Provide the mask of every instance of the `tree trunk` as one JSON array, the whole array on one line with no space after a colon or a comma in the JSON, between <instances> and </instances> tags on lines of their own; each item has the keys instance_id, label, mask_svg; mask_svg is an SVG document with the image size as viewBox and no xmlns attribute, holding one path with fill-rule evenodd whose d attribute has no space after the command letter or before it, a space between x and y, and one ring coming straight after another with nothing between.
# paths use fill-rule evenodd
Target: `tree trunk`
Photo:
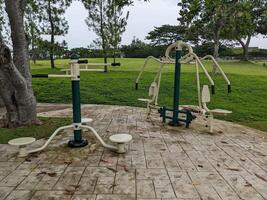
<instances>
[{"instance_id":1,"label":"tree trunk","mask_svg":"<svg viewBox=\"0 0 267 200\"><path fill-rule=\"evenodd\" d=\"M105 49L104 51L104 63L106 64L107 62L107 54ZM104 67L104 72L107 72L108 70L106 65Z\"/></svg>"},{"instance_id":2,"label":"tree trunk","mask_svg":"<svg viewBox=\"0 0 267 200\"><path fill-rule=\"evenodd\" d=\"M242 39L237 39L241 46L242 46L243 52L242 60L244 61L248 61L249 59L248 54L248 50L251 39L251 38L250 34L247 38L246 43L243 42Z\"/></svg>"},{"instance_id":3,"label":"tree trunk","mask_svg":"<svg viewBox=\"0 0 267 200\"><path fill-rule=\"evenodd\" d=\"M1 107L4 107L4 104L2 98L0 97L0 109ZM1 96L1 95L0 95Z\"/></svg>"},{"instance_id":4,"label":"tree trunk","mask_svg":"<svg viewBox=\"0 0 267 200\"><path fill-rule=\"evenodd\" d=\"M220 34L224 23L222 22L224 21L220 21L219 26L216 28L215 29L213 35L214 47L214 51L213 55L216 60L219 58L219 54L220 42Z\"/></svg>"},{"instance_id":5,"label":"tree trunk","mask_svg":"<svg viewBox=\"0 0 267 200\"><path fill-rule=\"evenodd\" d=\"M219 40L216 39L214 42L214 51L213 55L216 60L218 59L219 55L219 47L220 43L219 45Z\"/></svg>"},{"instance_id":6,"label":"tree trunk","mask_svg":"<svg viewBox=\"0 0 267 200\"><path fill-rule=\"evenodd\" d=\"M33 93L31 80L30 67L28 47L26 36L24 29L24 23L23 18L26 0L5 0L6 8L10 24L11 30L11 34L13 46L13 60L10 49L6 45L2 44L0 48L0 94L6 108L7 112L7 127L15 127L32 124L37 122L36 107L36 101Z\"/></svg>"},{"instance_id":7,"label":"tree trunk","mask_svg":"<svg viewBox=\"0 0 267 200\"><path fill-rule=\"evenodd\" d=\"M34 64L36 64L36 54L35 50L36 52L35 45L35 38L34 34L35 34L33 29L31 26L32 31L31 29L32 35L31 47L32 53L32 59Z\"/></svg>"},{"instance_id":8,"label":"tree trunk","mask_svg":"<svg viewBox=\"0 0 267 200\"><path fill-rule=\"evenodd\" d=\"M51 34L50 47L50 56L51 68L55 68L54 57L54 50L55 36L55 32L54 28L55 29L53 20L52 15L51 4L50 0L49 0L48 5L48 13L51 30Z\"/></svg>"},{"instance_id":9,"label":"tree trunk","mask_svg":"<svg viewBox=\"0 0 267 200\"><path fill-rule=\"evenodd\" d=\"M36 59L35 44L35 31L34 24L31 13L29 13L30 25L31 42L31 55L32 53L31 57L33 61L34 64L36 64Z\"/></svg>"},{"instance_id":10,"label":"tree trunk","mask_svg":"<svg viewBox=\"0 0 267 200\"><path fill-rule=\"evenodd\" d=\"M104 63L106 64L107 62L107 55L106 44L106 40L105 36L106 38L104 31L104 23L103 16L104 12L103 7L103 3L102 1L98 2L101 4L99 4L100 10L100 29L102 42L102 46L104 59ZM107 72L107 66L105 64L104 69L104 72Z\"/></svg>"},{"instance_id":11,"label":"tree trunk","mask_svg":"<svg viewBox=\"0 0 267 200\"><path fill-rule=\"evenodd\" d=\"M115 65L116 61L116 55L114 51L113 53L113 62Z\"/></svg>"}]
</instances>

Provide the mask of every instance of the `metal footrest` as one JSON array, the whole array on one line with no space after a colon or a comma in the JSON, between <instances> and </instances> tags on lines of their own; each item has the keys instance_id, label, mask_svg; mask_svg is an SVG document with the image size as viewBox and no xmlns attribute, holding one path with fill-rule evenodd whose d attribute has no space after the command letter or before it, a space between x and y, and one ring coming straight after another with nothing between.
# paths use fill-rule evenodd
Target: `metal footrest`
<instances>
[{"instance_id":1,"label":"metal footrest","mask_svg":"<svg viewBox=\"0 0 267 200\"><path fill-rule=\"evenodd\" d=\"M171 116L167 116L166 113L168 111L174 112L173 111L172 109L169 109L165 107L162 107L158 110L160 114L160 117L162 117L164 123L166 123L166 119L170 119L172 120L169 124L169 125L174 126L179 126L182 124L179 122L185 123L187 129L188 128L189 128L190 123L196 118L194 115L193 116L190 110L185 110L187 109L179 110L178 108L177 112L179 113L182 113L186 115L185 119L182 119L178 117L177 119L174 119L172 115L172 118Z\"/></svg>"}]
</instances>

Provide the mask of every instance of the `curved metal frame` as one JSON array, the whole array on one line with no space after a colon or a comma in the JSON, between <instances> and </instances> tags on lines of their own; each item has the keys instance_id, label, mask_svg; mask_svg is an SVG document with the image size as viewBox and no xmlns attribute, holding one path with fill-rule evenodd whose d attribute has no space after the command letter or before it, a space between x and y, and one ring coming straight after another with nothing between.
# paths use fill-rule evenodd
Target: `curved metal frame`
<instances>
[{"instance_id":1,"label":"curved metal frame","mask_svg":"<svg viewBox=\"0 0 267 200\"><path fill-rule=\"evenodd\" d=\"M57 134L61 131L66 129L71 128L75 129L77 125L78 124L71 124L73 125L64 126L60 127L57 129L55 131L45 143L42 147L36 148L38 149L29 150L24 153L28 154L24 156L26 156L31 153L33 153L41 151L45 149L51 142ZM78 125L80 129L81 128L89 129L95 136L100 142L102 146L111 150L116 151L118 150L118 148L112 145L106 144L103 140L98 134L96 130L92 127L85 125Z\"/></svg>"},{"instance_id":2,"label":"curved metal frame","mask_svg":"<svg viewBox=\"0 0 267 200\"><path fill-rule=\"evenodd\" d=\"M216 69L220 69L219 70L227 84L230 85L231 85L231 82L230 81L224 72L221 67L216 60L212 55L207 55L203 57L199 60L204 60L208 59L212 60L213 64L214 64L213 67L213 76L216 72Z\"/></svg>"}]
</instances>

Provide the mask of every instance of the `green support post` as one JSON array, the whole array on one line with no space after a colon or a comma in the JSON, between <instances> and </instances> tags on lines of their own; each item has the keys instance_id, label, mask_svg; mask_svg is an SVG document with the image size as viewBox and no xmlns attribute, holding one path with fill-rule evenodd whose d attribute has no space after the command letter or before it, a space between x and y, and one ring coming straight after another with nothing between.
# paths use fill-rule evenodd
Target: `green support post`
<instances>
[{"instance_id":1,"label":"green support post","mask_svg":"<svg viewBox=\"0 0 267 200\"><path fill-rule=\"evenodd\" d=\"M169 125L174 126L179 126L181 125L178 118L179 114L179 108L180 90L180 83L181 65L180 61L182 50L180 49L176 49L175 69L174 82L174 87L173 104L173 113L172 120L169 124Z\"/></svg>"},{"instance_id":2,"label":"green support post","mask_svg":"<svg viewBox=\"0 0 267 200\"><path fill-rule=\"evenodd\" d=\"M187 128L189 128L189 126L192 121L195 117L192 115L191 111L184 109L179 110L180 100L180 89L181 69L181 65L180 60L182 56L182 47L187 45L181 41L179 39L178 42L175 44L176 48L175 63L174 82L173 101L173 105L172 109L169 109L164 106L159 109L160 117L162 117L164 123L165 123L167 118L168 119L172 120L168 123L170 126L181 126L184 122ZM171 111L172 112L172 116L167 116L167 111ZM179 119L179 113L185 115L185 119L181 115Z\"/></svg>"},{"instance_id":3,"label":"green support post","mask_svg":"<svg viewBox=\"0 0 267 200\"><path fill-rule=\"evenodd\" d=\"M74 134L74 138L68 142L68 145L73 148L83 147L87 145L88 143L88 141L82 137L82 129L80 128L81 122L81 111L80 92L80 76L78 72L78 74L74 74L80 69L76 69L78 70L73 70L74 72L72 80L72 96L73 114ZM76 55L72 55L71 58L72 62L78 61L79 57Z\"/></svg>"}]
</instances>

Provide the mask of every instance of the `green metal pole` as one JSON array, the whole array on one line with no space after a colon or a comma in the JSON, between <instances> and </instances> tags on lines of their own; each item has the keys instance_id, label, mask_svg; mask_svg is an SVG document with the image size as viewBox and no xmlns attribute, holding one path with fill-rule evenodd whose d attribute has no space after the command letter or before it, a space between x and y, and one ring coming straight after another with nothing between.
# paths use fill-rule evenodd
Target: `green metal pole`
<instances>
[{"instance_id":1,"label":"green metal pole","mask_svg":"<svg viewBox=\"0 0 267 200\"><path fill-rule=\"evenodd\" d=\"M175 68L174 85L173 105L173 113L172 120L169 124L169 125L174 126L178 126L182 125L180 124L178 119L179 111L179 107L180 89L180 79L181 69L181 65L180 61L181 55L182 50L178 49L176 51Z\"/></svg>"},{"instance_id":2,"label":"green metal pole","mask_svg":"<svg viewBox=\"0 0 267 200\"><path fill-rule=\"evenodd\" d=\"M75 77L73 77L72 82L72 96L73 114L74 133L74 137L72 141L71 139L68 144L71 147L75 148L79 147L83 147L87 145L88 143L88 141L82 138L82 131L79 125L81 125L81 111L80 92L80 76L78 75ZM72 74L73 75L75 76L76 75ZM79 69L78 70L79 72Z\"/></svg>"},{"instance_id":3,"label":"green metal pole","mask_svg":"<svg viewBox=\"0 0 267 200\"><path fill-rule=\"evenodd\" d=\"M73 122L74 124L78 124L81 123L81 114L80 97L80 86L79 81L74 80L73 82L72 80L72 93L73 111ZM76 129L78 130L74 130L74 141L79 142L81 142L82 138L81 129Z\"/></svg>"}]
</instances>

